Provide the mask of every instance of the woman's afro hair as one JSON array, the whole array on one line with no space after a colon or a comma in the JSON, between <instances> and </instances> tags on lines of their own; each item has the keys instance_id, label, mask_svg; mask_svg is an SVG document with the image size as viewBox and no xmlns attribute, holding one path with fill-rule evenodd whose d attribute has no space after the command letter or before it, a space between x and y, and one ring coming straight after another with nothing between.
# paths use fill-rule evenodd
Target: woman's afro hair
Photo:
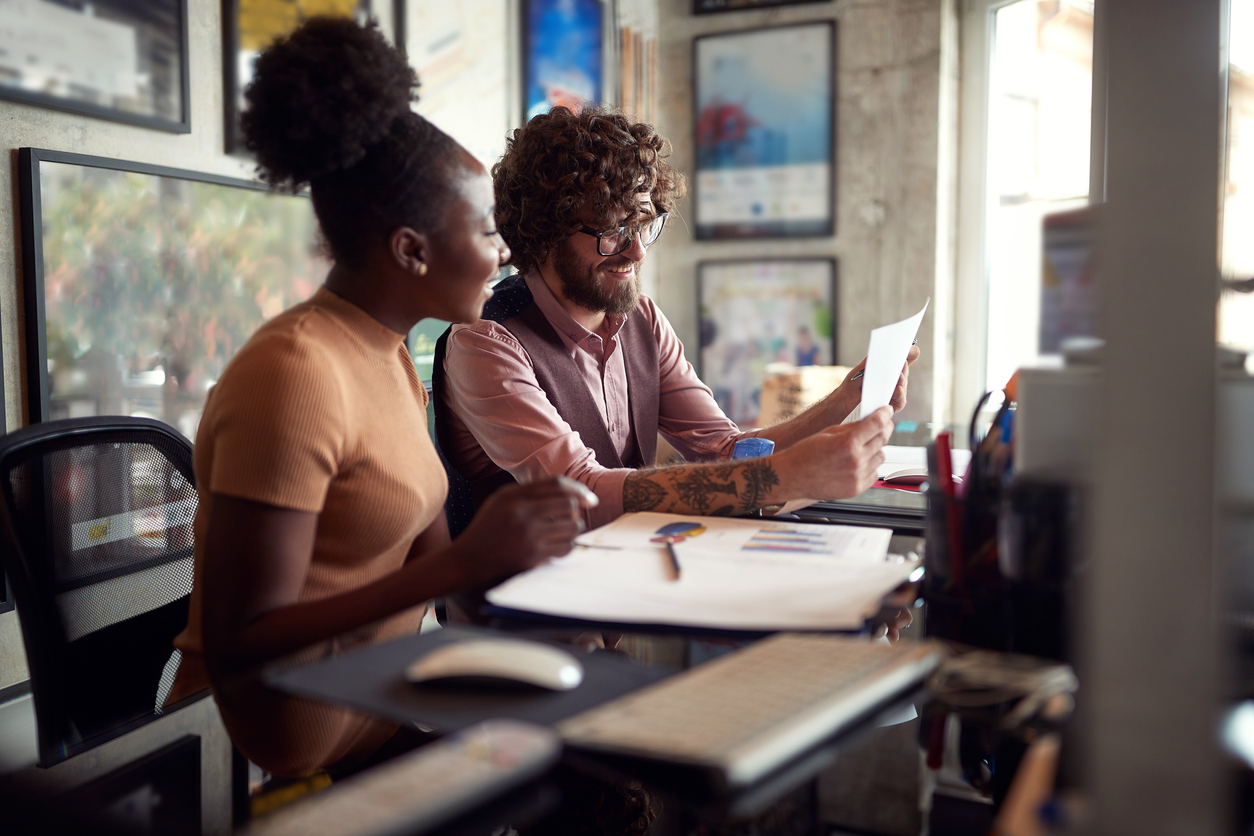
<instances>
[{"instance_id":1,"label":"woman's afro hair","mask_svg":"<svg viewBox=\"0 0 1254 836\"><path fill-rule=\"evenodd\" d=\"M254 79L245 90L246 108L241 118L246 147L256 155L263 180L274 186L296 189L327 174L353 167L363 158L370 147L384 140L397 119L409 114L418 84L416 73L384 38L375 24L361 26L346 18L316 17L268 48L257 58Z\"/></svg>"},{"instance_id":2,"label":"woman's afro hair","mask_svg":"<svg viewBox=\"0 0 1254 836\"><path fill-rule=\"evenodd\" d=\"M247 148L256 155L260 177L274 187L294 191L309 183L315 211L331 253L338 262L359 266L369 247L403 225L432 229L442 224L447 206L456 197L456 175L465 169L466 154L455 141L411 109L419 80L402 55L387 42L374 23L364 26L344 18L314 17L264 51L257 59L254 78L245 91L246 108L241 120Z\"/></svg>"}]
</instances>

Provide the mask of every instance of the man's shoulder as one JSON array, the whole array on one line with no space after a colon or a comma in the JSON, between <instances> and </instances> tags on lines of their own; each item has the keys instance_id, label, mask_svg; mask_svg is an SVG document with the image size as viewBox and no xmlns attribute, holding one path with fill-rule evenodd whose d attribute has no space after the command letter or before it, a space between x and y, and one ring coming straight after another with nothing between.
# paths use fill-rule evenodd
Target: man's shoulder
<instances>
[{"instance_id":1,"label":"man's shoulder","mask_svg":"<svg viewBox=\"0 0 1254 836\"><path fill-rule=\"evenodd\" d=\"M483 320L500 323L517 316L533 304L534 300L530 289L521 275L516 274L503 280L493 287L493 296L485 303L481 316Z\"/></svg>"}]
</instances>

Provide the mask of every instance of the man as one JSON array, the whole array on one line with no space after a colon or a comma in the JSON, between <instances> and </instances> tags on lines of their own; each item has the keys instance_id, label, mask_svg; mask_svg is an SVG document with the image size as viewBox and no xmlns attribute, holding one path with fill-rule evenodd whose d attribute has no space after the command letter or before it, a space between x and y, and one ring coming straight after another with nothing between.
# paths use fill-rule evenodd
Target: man
<instances>
[{"instance_id":1,"label":"man","mask_svg":"<svg viewBox=\"0 0 1254 836\"><path fill-rule=\"evenodd\" d=\"M498 286L479 323L453 326L437 349L435 377L437 428L441 449L455 473L449 511L454 534L473 508L457 506L458 474L469 482L472 506L508 480L528 482L546 475L567 475L596 492L601 504L585 513L592 528L633 510L696 514L737 514L800 497L833 498L853 496L870 487L892 428L891 413L905 405L908 368L919 352L913 348L891 405L855 423L840 423L859 405L861 382L854 371L833 393L796 417L772 427L743 433L725 416L684 357L683 346L653 301L640 293L638 269L684 188L683 177L663 160L669 144L650 127L603 110L587 109L577 115L560 106L516 131L494 173L498 225L520 274ZM775 441L775 454L758 459L729 460L735 441L754 435ZM654 468L658 432L691 463Z\"/></svg>"}]
</instances>

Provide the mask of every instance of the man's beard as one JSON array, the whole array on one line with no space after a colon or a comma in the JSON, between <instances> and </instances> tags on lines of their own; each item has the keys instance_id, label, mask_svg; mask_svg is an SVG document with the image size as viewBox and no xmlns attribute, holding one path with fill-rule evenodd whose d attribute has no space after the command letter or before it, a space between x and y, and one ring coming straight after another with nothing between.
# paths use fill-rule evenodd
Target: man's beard
<instances>
[{"instance_id":1,"label":"man's beard","mask_svg":"<svg viewBox=\"0 0 1254 836\"><path fill-rule=\"evenodd\" d=\"M616 315L626 314L636 308L640 294L638 276L634 273L630 280L605 279L598 276L596 271L626 266L634 263L627 259L605 262L581 271L579 260L567 242L563 242L554 254L553 265L561 284L566 299L588 310Z\"/></svg>"}]
</instances>

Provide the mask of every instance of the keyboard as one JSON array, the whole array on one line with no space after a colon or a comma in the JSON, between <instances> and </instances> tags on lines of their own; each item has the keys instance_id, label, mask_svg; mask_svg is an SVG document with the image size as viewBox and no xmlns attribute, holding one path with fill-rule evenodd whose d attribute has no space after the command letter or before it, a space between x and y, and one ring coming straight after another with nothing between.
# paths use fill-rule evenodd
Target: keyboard
<instances>
[{"instance_id":1,"label":"keyboard","mask_svg":"<svg viewBox=\"0 0 1254 836\"><path fill-rule=\"evenodd\" d=\"M550 730L514 720L488 720L380 764L253 822L245 836L392 836L424 833L443 826L548 772L560 757L560 742Z\"/></svg>"},{"instance_id":2,"label":"keyboard","mask_svg":"<svg viewBox=\"0 0 1254 836\"><path fill-rule=\"evenodd\" d=\"M887 645L847 636L804 634L779 634L563 721L556 728L566 744L573 749L694 767L709 773L725 790L751 785L809 749L846 730L922 682L939 664L943 655L939 646L929 642Z\"/></svg>"}]
</instances>

